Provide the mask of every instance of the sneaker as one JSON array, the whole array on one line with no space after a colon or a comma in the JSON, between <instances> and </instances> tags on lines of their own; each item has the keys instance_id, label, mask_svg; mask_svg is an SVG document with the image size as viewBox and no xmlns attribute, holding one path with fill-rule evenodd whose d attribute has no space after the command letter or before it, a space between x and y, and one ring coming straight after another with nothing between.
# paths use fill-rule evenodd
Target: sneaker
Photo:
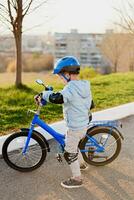
<instances>
[{"instance_id":1,"label":"sneaker","mask_svg":"<svg viewBox=\"0 0 134 200\"><path fill-rule=\"evenodd\" d=\"M81 164L83 165L80 165L80 170L83 171L87 170L88 168L89 167L85 164Z\"/></svg>"},{"instance_id":2,"label":"sneaker","mask_svg":"<svg viewBox=\"0 0 134 200\"><path fill-rule=\"evenodd\" d=\"M78 188L82 186L83 185L82 180L79 181L71 178L66 181L62 182L61 181L61 186L65 188Z\"/></svg>"}]
</instances>

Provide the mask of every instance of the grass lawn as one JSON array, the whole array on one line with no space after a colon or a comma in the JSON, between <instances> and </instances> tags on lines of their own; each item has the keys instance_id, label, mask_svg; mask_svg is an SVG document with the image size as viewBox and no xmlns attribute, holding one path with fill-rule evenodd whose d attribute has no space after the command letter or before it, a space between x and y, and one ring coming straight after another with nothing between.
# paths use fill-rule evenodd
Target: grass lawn
<instances>
[{"instance_id":1,"label":"grass lawn","mask_svg":"<svg viewBox=\"0 0 134 200\"><path fill-rule=\"evenodd\" d=\"M15 74L8 74L0 74L0 127L1 127L0 131L0 135L6 134L12 132L10 131L15 131L22 127L28 127L33 115L27 115L27 109L36 109L33 99L34 95L42 91L43 87L38 85L34 82L36 78L41 78L45 83L53 86L56 92L57 91L63 88L63 85L57 77L52 75L48 73L45 74L41 73L23 73L23 82L26 86L20 89L16 89L13 85L15 77ZM92 111L100 110L115 106L134 101L134 73L120 73L116 74L112 74L103 76L99 76L91 79L91 85L93 96L95 102L96 108ZM47 123L51 123L62 119L62 105L47 104L47 106L42 109L41 116Z\"/></svg>"}]
</instances>

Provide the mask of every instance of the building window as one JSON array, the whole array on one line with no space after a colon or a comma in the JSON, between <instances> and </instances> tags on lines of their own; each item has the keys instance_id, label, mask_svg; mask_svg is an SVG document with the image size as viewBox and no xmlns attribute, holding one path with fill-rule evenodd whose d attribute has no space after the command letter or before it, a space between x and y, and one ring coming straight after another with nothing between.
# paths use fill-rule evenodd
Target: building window
<instances>
[{"instance_id":1,"label":"building window","mask_svg":"<svg viewBox=\"0 0 134 200\"><path fill-rule=\"evenodd\" d=\"M66 47L68 45L64 43L61 43L60 46L62 47Z\"/></svg>"}]
</instances>

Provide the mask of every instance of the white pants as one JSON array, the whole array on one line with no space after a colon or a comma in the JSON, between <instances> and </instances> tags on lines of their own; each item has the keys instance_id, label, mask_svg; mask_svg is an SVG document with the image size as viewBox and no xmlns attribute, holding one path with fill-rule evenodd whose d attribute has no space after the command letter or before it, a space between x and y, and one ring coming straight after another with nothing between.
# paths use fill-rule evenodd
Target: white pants
<instances>
[{"instance_id":1,"label":"white pants","mask_svg":"<svg viewBox=\"0 0 134 200\"><path fill-rule=\"evenodd\" d=\"M88 128L85 128L81 130L72 130L68 129L65 141L65 151L67 151L69 153L78 153L78 159L70 164L70 166L72 173L73 177L80 177L81 175L80 168L80 164L84 163L83 157L82 156L78 148L79 141L85 136L87 129Z\"/></svg>"}]
</instances>

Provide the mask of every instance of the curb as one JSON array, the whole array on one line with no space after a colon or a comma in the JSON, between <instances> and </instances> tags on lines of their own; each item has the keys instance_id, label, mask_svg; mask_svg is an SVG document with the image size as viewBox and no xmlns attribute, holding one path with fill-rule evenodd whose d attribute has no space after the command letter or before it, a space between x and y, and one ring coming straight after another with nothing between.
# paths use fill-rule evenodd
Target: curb
<instances>
[{"instance_id":1,"label":"curb","mask_svg":"<svg viewBox=\"0 0 134 200\"><path fill-rule=\"evenodd\" d=\"M100 120L116 120L124 118L131 115L134 115L134 102L130 103L129 103L118 106L108 109L92 113L93 117L93 121ZM49 125L58 132L61 133L65 133L67 129L64 121L65 120L51 124ZM53 139L52 138L51 134L50 136L46 131L45 132L42 128L38 127L34 129L36 130L42 134L44 135L44 133L47 140ZM8 134L10 135L1 136L0 139L0 156L2 153L2 148L3 144L7 137L12 134Z\"/></svg>"}]
</instances>

